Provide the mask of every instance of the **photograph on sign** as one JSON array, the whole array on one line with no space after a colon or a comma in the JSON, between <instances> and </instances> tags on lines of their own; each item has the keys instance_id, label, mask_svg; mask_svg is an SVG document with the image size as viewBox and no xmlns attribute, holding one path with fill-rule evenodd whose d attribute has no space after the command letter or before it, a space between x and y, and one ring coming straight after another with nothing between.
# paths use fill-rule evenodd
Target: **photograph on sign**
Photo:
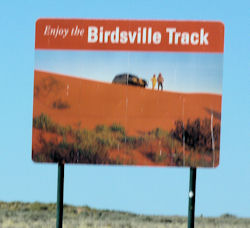
<instances>
[{"instance_id":1,"label":"photograph on sign","mask_svg":"<svg viewBox=\"0 0 250 228\"><path fill-rule=\"evenodd\" d=\"M125 165L215 167L219 164L223 57L223 52L204 50L202 45L209 45L209 34L203 27L195 32L180 32L180 38L176 40L177 30L172 26L168 28L168 21L162 21L163 32L154 27L155 20L146 28L143 21L130 21L126 22L117 20L106 21L98 20L66 20L41 19L37 22L35 58L32 148L32 159L37 162L51 162ZM200 49L192 49L187 45L196 45L196 40ZM168 43L168 47L159 48L163 42ZM171 44L175 45L174 50L166 50ZM184 45L184 50L178 51L178 45ZM184 27L190 28L189 23L184 22ZM181 22L175 22L177 27Z\"/></svg>"}]
</instances>

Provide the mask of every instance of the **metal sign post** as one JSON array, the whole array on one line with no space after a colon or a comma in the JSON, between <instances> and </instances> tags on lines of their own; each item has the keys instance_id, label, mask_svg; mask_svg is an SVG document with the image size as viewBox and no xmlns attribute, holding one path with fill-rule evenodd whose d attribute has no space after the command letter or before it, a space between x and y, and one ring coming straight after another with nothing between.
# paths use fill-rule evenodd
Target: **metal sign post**
<instances>
[{"instance_id":1,"label":"metal sign post","mask_svg":"<svg viewBox=\"0 0 250 228\"><path fill-rule=\"evenodd\" d=\"M196 183L196 168L191 167L190 170L190 179L189 194L189 198L188 215L188 228L194 228L195 214L195 201Z\"/></svg>"},{"instance_id":2,"label":"metal sign post","mask_svg":"<svg viewBox=\"0 0 250 228\"><path fill-rule=\"evenodd\" d=\"M63 220L63 197L64 179L64 164L58 163L58 178L57 195L57 215L56 224L56 228L62 228Z\"/></svg>"}]
</instances>

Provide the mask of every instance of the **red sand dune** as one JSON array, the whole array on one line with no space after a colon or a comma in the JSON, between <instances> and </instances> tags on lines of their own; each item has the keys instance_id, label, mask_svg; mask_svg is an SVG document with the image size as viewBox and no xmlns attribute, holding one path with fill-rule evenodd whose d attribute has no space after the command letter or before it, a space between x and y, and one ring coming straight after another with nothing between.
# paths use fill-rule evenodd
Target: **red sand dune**
<instances>
[{"instance_id":1,"label":"red sand dune","mask_svg":"<svg viewBox=\"0 0 250 228\"><path fill-rule=\"evenodd\" d=\"M137 134L151 130L157 127L167 130L173 129L176 120L183 120L185 124L188 119L193 120L197 118L211 118L211 113L213 113L214 119L214 123L220 121L221 103L221 95L209 94L196 94L167 92L121 85L105 83L49 73L35 71L34 86L34 98L33 117L37 116L44 112L55 122L65 125L70 125L75 128L78 127L91 129L100 124L104 124L109 125L113 123L118 123L124 126L128 134ZM66 104L67 108L56 108L52 105L57 101Z\"/></svg>"}]
</instances>

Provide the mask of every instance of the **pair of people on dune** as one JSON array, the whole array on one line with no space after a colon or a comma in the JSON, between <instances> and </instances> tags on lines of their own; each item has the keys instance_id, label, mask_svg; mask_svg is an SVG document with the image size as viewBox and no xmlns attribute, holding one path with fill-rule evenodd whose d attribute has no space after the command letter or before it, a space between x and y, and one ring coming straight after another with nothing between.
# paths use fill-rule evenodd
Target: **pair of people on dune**
<instances>
[{"instance_id":1,"label":"pair of people on dune","mask_svg":"<svg viewBox=\"0 0 250 228\"><path fill-rule=\"evenodd\" d=\"M164 79L161 73L160 72L157 78L156 77L155 73L151 79L152 83L152 87L153 91L156 85L157 82L158 84L158 91L161 87L161 90L163 90L163 85Z\"/></svg>"}]
</instances>

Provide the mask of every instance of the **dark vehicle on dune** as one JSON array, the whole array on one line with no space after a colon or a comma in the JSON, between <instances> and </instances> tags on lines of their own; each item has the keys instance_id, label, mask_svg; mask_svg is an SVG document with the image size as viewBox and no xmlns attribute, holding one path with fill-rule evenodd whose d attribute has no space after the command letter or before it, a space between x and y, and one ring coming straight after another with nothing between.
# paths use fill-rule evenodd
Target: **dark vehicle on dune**
<instances>
[{"instance_id":1,"label":"dark vehicle on dune","mask_svg":"<svg viewBox=\"0 0 250 228\"><path fill-rule=\"evenodd\" d=\"M128 85L138 86L141 87L146 88L144 87L148 86L148 84L146 80L138 77L138 76L128 73L122 73L124 74L119 74L115 76L112 82L113 83Z\"/></svg>"}]
</instances>

